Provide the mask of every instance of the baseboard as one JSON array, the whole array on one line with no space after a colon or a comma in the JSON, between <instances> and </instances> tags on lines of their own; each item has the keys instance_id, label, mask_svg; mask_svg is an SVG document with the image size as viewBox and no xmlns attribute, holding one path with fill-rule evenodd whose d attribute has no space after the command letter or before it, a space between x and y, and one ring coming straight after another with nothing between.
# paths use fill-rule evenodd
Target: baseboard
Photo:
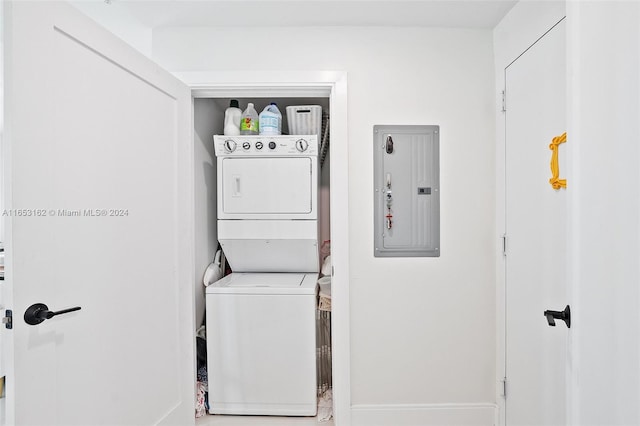
<instances>
[{"instance_id":1,"label":"baseboard","mask_svg":"<svg viewBox=\"0 0 640 426\"><path fill-rule=\"evenodd\" d=\"M458 404L452 403L450 404L370 404L355 405L351 406L351 426L358 426L487 426L494 426L496 417L497 405L489 403L474 403Z\"/></svg>"}]
</instances>

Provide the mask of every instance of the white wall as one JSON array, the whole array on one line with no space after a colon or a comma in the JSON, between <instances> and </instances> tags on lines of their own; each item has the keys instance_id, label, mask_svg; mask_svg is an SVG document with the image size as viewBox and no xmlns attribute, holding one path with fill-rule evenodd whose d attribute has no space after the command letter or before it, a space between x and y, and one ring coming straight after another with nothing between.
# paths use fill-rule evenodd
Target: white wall
<instances>
[{"instance_id":1,"label":"white wall","mask_svg":"<svg viewBox=\"0 0 640 426\"><path fill-rule=\"evenodd\" d=\"M151 57L152 33L151 28L144 25L132 16L126 5L117 0L107 2L103 0L67 0L70 4L111 32L117 36L147 57Z\"/></svg>"},{"instance_id":2,"label":"white wall","mask_svg":"<svg viewBox=\"0 0 640 426\"><path fill-rule=\"evenodd\" d=\"M4 165L4 159L3 157L4 149L4 53L4 30L0 30L0 52L3 52L0 56L0 164ZM5 377L8 371L7 356L12 347L12 339L9 339L5 330L0 330L0 377ZM5 290L6 286L0 284L0 314L3 318L5 314L6 301L11 299ZM6 398L0 398L0 425L7 425L6 406ZM4 211L4 184L3 179L4 173L0 173L0 188L3 188L0 192L0 209ZM5 242L4 224L4 220L0 220L0 241ZM4 28L4 1L0 5L0 22L2 22ZM4 394L5 390L0 390L0 397Z\"/></svg>"},{"instance_id":3,"label":"white wall","mask_svg":"<svg viewBox=\"0 0 640 426\"><path fill-rule=\"evenodd\" d=\"M577 425L635 425L640 424L640 238L640 119L640 4L636 2L568 2L568 17L571 97L569 131L573 142L573 214L571 218L573 239L573 285L574 301L572 307L574 331L571 423Z\"/></svg>"},{"instance_id":4,"label":"white wall","mask_svg":"<svg viewBox=\"0 0 640 426\"><path fill-rule=\"evenodd\" d=\"M212 262L218 245L217 238L216 167L212 135L218 133L223 124L224 111L214 100L200 99L194 99L194 163L195 219L194 223L195 231L195 262L196 328L200 326L204 317L205 291L202 281L206 267Z\"/></svg>"},{"instance_id":5,"label":"white wall","mask_svg":"<svg viewBox=\"0 0 640 426\"><path fill-rule=\"evenodd\" d=\"M493 421L495 381L495 287L494 218L495 118L492 37L490 30L337 27L333 28L157 28L153 38L153 58L170 71L237 70L337 70L348 71L349 185L352 403L354 407L353 424L434 424L446 421L491 425ZM372 141L374 124L437 124L441 126L441 258L373 258L373 194ZM460 417L458 408L473 408ZM348 141L331 140L334 145Z\"/></svg>"}]
</instances>

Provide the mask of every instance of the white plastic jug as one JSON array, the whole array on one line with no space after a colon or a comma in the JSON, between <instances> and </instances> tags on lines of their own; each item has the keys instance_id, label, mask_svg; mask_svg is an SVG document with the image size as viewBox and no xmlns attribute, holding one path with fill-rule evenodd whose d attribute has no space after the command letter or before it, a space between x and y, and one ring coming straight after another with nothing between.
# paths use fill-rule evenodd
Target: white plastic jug
<instances>
[{"instance_id":1,"label":"white plastic jug","mask_svg":"<svg viewBox=\"0 0 640 426\"><path fill-rule=\"evenodd\" d=\"M240 111L238 100L232 99L230 102L230 106L225 110L224 129L224 135L240 135L240 124L242 113L241 109Z\"/></svg>"},{"instance_id":2,"label":"white plastic jug","mask_svg":"<svg viewBox=\"0 0 640 426\"><path fill-rule=\"evenodd\" d=\"M260 135L280 135L281 133L282 115L274 102L265 107L263 111L260 113L259 120Z\"/></svg>"},{"instance_id":3,"label":"white plastic jug","mask_svg":"<svg viewBox=\"0 0 640 426\"><path fill-rule=\"evenodd\" d=\"M242 113L241 121L240 126L240 135L255 135L259 134L259 119L253 103L248 103L247 109Z\"/></svg>"}]
</instances>

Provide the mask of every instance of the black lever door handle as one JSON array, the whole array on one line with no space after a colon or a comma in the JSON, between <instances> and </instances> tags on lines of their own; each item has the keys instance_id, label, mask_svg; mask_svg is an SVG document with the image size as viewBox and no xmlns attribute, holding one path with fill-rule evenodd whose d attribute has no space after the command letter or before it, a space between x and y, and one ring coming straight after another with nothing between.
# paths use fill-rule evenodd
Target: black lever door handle
<instances>
[{"instance_id":1,"label":"black lever door handle","mask_svg":"<svg viewBox=\"0 0 640 426\"><path fill-rule=\"evenodd\" d=\"M50 311L47 305L40 303L36 303L27 308L24 315L24 319L27 324L32 325L36 325L41 323L47 319L49 319L55 316L76 311L80 310L82 307L76 307L65 309L58 311Z\"/></svg>"},{"instance_id":2,"label":"black lever door handle","mask_svg":"<svg viewBox=\"0 0 640 426\"><path fill-rule=\"evenodd\" d=\"M544 315L547 319L549 326L555 326L555 319L563 320L568 328L572 327L571 326L571 318L570 307L568 304L563 311L556 311L548 310L544 311Z\"/></svg>"}]
</instances>

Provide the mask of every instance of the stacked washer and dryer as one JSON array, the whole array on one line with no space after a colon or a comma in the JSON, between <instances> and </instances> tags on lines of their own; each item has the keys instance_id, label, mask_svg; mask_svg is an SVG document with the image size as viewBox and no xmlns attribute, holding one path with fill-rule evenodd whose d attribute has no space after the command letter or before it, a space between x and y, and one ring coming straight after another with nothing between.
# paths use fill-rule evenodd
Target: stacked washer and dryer
<instances>
[{"instance_id":1,"label":"stacked washer and dryer","mask_svg":"<svg viewBox=\"0 0 640 426\"><path fill-rule=\"evenodd\" d=\"M315 136L213 136L217 161L217 183L218 238L233 272L206 289L206 317L210 414L315 416L317 411L316 390L316 288L319 268L318 237L318 142Z\"/></svg>"}]
</instances>

